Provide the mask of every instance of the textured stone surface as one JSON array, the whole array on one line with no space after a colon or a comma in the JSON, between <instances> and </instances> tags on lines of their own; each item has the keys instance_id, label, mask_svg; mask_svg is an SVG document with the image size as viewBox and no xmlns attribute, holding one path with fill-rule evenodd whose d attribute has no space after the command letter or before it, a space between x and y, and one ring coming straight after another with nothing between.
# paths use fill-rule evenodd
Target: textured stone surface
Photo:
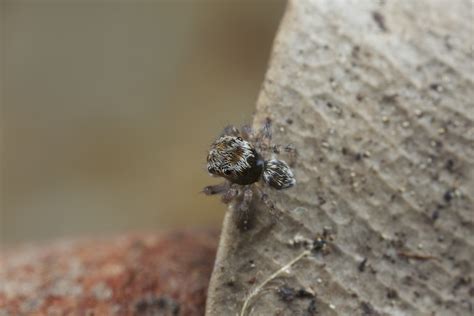
<instances>
[{"instance_id":1,"label":"textured stone surface","mask_svg":"<svg viewBox=\"0 0 474 316\"><path fill-rule=\"evenodd\" d=\"M332 231L334 240L328 243L329 254L316 253L300 260L264 287L249 303L248 315L353 315L473 315L474 209L474 109L473 14L471 1L325 1L295 0L290 2L275 42L271 61L258 102L255 125L259 125L267 115L273 119L275 143L293 143L300 153L294 170L298 182L295 188L282 192L268 191L283 217L273 226L263 206L255 205L254 227L243 233L234 226L235 212L229 211L226 217L207 302L207 315L235 315L241 312L244 299L270 275L302 252L296 241L312 239L326 227ZM315 295L297 295L300 288Z\"/></svg>"},{"instance_id":2,"label":"textured stone surface","mask_svg":"<svg viewBox=\"0 0 474 316\"><path fill-rule=\"evenodd\" d=\"M0 261L0 315L199 315L203 315L209 277L212 269L217 241L217 233L207 232L175 232L163 234L132 235L96 240L83 240L56 242L46 246L26 246L20 249L4 250Z\"/></svg>"}]
</instances>

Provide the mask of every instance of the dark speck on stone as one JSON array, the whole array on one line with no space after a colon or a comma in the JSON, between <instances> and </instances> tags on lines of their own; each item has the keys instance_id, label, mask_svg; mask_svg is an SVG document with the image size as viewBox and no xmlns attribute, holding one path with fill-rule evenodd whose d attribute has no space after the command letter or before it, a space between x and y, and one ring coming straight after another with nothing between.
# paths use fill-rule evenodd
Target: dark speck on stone
<instances>
[{"instance_id":1,"label":"dark speck on stone","mask_svg":"<svg viewBox=\"0 0 474 316\"><path fill-rule=\"evenodd\" d=\"M360 305L360 306L362 310L362 315L367 316L372 316L379 315L373 308L371 304L367 302L362 302Z\"/></svg>"},{"instance_id":2,"label":"dark speck on stone","mask_svg":"<svg viewBox=\"0 0 474 316\"><path fill-rule=\"evenodd\" d=\"M390 299L394 299L398 298L398 294L396 290L392 289L389 289L387 293L387 298Z\"/></svg>"},{"instance_id":3,"label":"dark speck on stone","mask_svg":"<svg viewBox=\"0 0 474 316\"><path fill-rule=\"evenodd\" d=\"M313 293L310 292L302 288L300 289L296 292L296 297L299 298L312 298L314 297Z\"/></svg>"},{"instance_id":4,"label":"dark speck on stone","mask_svg":"<svg viewBox=\"0 0 474 316\"><path fill-rule=\"evenodd\" d=\"M441 85L440 85L436 83L431 83L433 84L429 84L431 85L429 86L431 90L438 91L438 93L441 89Z\"/></svg>"},{"instance_id":5,"label":"dark speck on stone","mask_svg":"<svg viewBox=\"0 0 474 316\"><path fill-rule=\"evenodd\" d=\"M443 196L445 202L450 203L453 198L453 191L450 189L446 191Z\"/></svg>"},{"instance_id":6,"label":"dark speck on stone","mask_svg":"<svg viewBox=\"0 0 474 316\"><path fill-rule=\"evenodd\" d=\"M293 301L295 297L295 291L293 288L286 286L282 286L278 289L278 293L279 297L282 301L289 302Z\"/></svg>"},{"instance_id":7,"label":"dark speck on stone","mask_svg":"<svg viewBox=\"0 0 474 316\"><path fill-rule=\"evenodd\" d=\"M374 11L372 14L372 16L374 20L378 26L383 32L387 32L388 30L385 23L385 19L383 15L379 12L378 11Z\"/></svg>"},{"instance_id":8,"label":"dark speck on stone","mask_svg":"<svg viewBox=\"0 0 474 316\"><path fill-rule=\"evenodd\" d=\"M368 259L366 258L365 258L359 263L358 268L358 269L360 272L364 272L366 267L366 264Z\"/></svg>"},{"instance_id":9,"label":"dark speck on stone","mask_svg":"<svg viewBox=\"0 0 474 316\"><path fill-rule=\"evenodd\" d=\"M448 159L446 162L445 166L448 171L453 171L454 167L454 161L452 159Z\"/></svg>"},{"instance_id":10,"label":"dark speck on stone","mask_svg":"<svg viewBox=\"0 0 474 316\"><path fill-rule=\"evenodd\" d=\"M316 299L313 298L310 302L307 309L306 310L305 316L312 316L317 314L318 312L317 310Z\"/></svg>"}]
</instances>

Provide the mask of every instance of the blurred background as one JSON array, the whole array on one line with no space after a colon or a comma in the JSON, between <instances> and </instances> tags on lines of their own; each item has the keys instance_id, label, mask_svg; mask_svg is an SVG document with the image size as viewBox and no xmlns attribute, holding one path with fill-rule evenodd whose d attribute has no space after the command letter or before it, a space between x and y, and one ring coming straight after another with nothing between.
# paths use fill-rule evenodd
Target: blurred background
<instances>
[{"instance_id":1,"label":"blurred background","mask_svg":"<svg viewBox=\"0 0 474 316\"><path fill-rule=\"evenodd\" d=\"M249 123L270 54L271 45L285 6L282 0L236 1L37 1L10 0L1 2L1 61L2 123L0 243L4 244L89 235L104 235L129 231L150 231L175 227L220 226L226 208L217 198L205 196L199 192L205 185L220 182L207 174L204 163L208 147L225 125Z\"/></svg>"}]
</instances>

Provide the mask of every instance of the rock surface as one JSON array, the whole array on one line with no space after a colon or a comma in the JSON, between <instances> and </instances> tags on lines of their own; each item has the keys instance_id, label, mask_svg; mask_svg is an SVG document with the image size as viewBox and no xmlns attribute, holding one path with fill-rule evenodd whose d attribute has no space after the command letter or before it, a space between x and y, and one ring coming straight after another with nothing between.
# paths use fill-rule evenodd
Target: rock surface
<instances>
[{"instance_id":1,"label":"rock surface","mask_svg":"<svg viewBox=\"0 0 474 316\"><path fill-rule=\"evenodd\" d=\"M290 1L274 45L270 64L258 101L254 126L259 127L267 116L274 122L274 141L281 144L291 143L298 149L298 158L294 169L298 185L287 191L268 191L282 218L273 226L266 208L256 204L253 228L240 232L235 225L236 212L231 210L226 216L207 302L207 315L426 315L468 315L474 313L474 233L474 107L473 14L471 1L341 1L296 0ZM319 233L319 250L327 243L327 252L317 251L302 257L266 282L270 275L302 254L305 246L314 242Z\"/></svg>"},{"instance_id":2,"label":"rock surface","mask_svg":"<svg viewBox=\"0 0 474 316\"><path fill-rule=\"evenodd\" d=\"M208 283L214 260L218 234L214 232L189 232L189 231L142 235L129 235L97 240L83 240L55 242L45 246L27 246L17 249L3 251L0 260L0 315L190 315L203 315Z\"/></svg>"}]
</instances>

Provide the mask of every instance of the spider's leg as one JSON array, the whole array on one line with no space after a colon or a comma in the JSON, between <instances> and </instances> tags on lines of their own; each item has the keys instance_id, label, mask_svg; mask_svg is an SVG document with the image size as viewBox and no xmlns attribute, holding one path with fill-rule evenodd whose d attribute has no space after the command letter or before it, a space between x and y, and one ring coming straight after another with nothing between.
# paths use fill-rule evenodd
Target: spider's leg
<instances>
[{"instance_id":1,"label":"spider's leg","mask_svg":"<svg viewBox=\"0 0 474 316\"><path fill-rule=\"evenodd\" d=\"M253 196L253 192L251 188L250 187L246 187L243 194L243 198L239 205L237 206L239 227L240 226L245 229L249 228L248 227L249 221L249 212L250 206Z\"/></svg>"},{"instance_id":2,"label":"spider's leg","mask_svg":"<svg viewBox=\"0 0 474 316\"><path fill-rule=\"evenodd\" d=\"M240 134L239 130L234 126L233 125L229 125L225 127L222 133L222 136L239 136Z\"/></svg>"},{"instance_id":3,"label":"spider's leg","mask_svg":"<svg viewBox=\"0 0 474 316\"><path fill-rule=\"evenodd\" d=\"M261 200L268 209L271 216L273 222L277 222L279 219L280 218L273 202L266 193L265 194L261 188L260 191L260 196Z\"/></svg>"},{"instance_id":4,"label":"spider's leg","mask_svg":"<svg viewBox=\"0 0 474 316\"><path fill-rule=\"evenodd\" d=\"M267 117L263 126L259 133L262 140L267 142L270 143L272 139L272 123L271 119Z\"/></svg>"},{"instance_id":5,"label":"spider's leg","mask_svg":"<svg viewBox=\"0 0 474 316\"><path fill-rule=\"evenodd\" d=\"M261 197L261 199L262 201L269 210L269 211L271 214L276 216L276 210L274 204L268 196L267 194L262 192Z\"/></svg>"},{"instance_id":6,"label":"spider's leg","mask_svg":"<svg viewBox=\"0 0 474 316\"><path fill-rule=\"evenodd\" d=\"M271 127L272 123L270 118L267 117L263 126L259 132L258 133L256 137L257 142L259 145L260 150L264 151L271 150L271 146L272 134Z\"/></svg>"},{"instance_id":7,"label":"spider's leg","mask_svg":"<svg viewBox=\"0 0 474 316\"><path fill-rule=\"evenodd\" d=\"M217 185L213 185L207 186L203 189L203 193L207 195L210 195L221 194L229 190L229 185L228 181Z\"/></svg>"},{"instance_id":8,"label":"spider's leg","mask_svg":"<svg viewBox=\"0 0 474 316\"><path fill-rule=\"evenodd\" d=\"M223 203L227 204L231 202L232 200L238 196L239 192L240 191L236 188L232 186L230 186L224 194L223 194L221 199Z\"/></svg>"},{"instance_id":9,"label":"spider's leg","mask_svg":"<svg viewBox=\"0 0 474 316\"><path fill-rule=\"evenodd\" d=\"M295 165L297 158L297 154L298 154L295 146L291 144L288 144L284 146L284 150L286 154L287 153L289 157L289 166L292 167Z\"/></svg>"},{"instance_id":10,"label":"spider's leg","mask_svg":"<svg viewBox=\"0 0 474 316\"><path fill-rule=\"evenodd\" d=\"M243 199L240 205L239 206L239 210L242 211L246 212L249 210L250 204L252 200L253 196L253 192L251 188L247 187L244 192L243 195Z\"/></svg>"}]
</instances>

